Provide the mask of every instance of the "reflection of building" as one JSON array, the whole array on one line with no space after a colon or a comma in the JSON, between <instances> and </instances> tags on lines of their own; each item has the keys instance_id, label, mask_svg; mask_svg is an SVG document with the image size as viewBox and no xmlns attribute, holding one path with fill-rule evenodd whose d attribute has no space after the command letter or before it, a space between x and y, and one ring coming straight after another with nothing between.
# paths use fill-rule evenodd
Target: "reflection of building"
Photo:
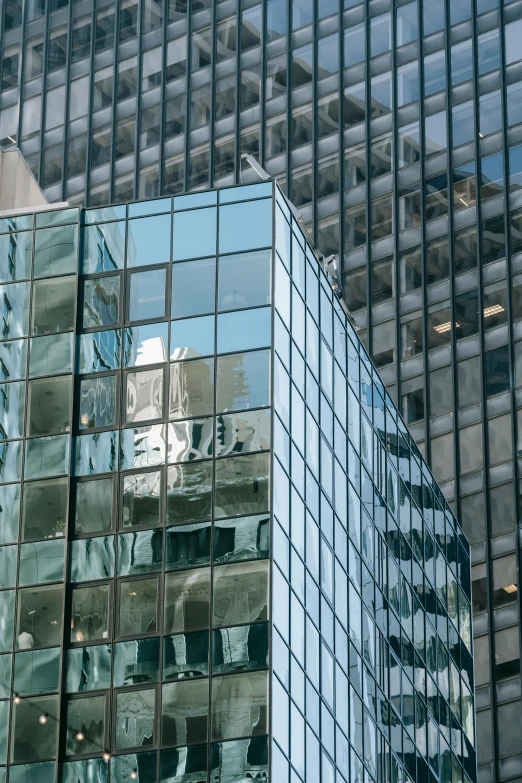
<instances>
[{"instance_id":1,"label":"reflection of building","mask_svg":"<svg viewBox=\"0 0 522 783\"><path fill-rule=\"evenodd\" d=\"M48 211L23 228L36 249L44 236L47 265L36 280L0 282L20 316L0 345L4 369L0 394L0 670L6 677L0 696L0 765L14 782L59 774L65 783L138 780L183 783L323 783L413 781L475 783L469 546L354 331L282 193L272 182L143 203L111 212ZM108 270L105 261L84 274L76 250L94 228L98 237L129 236L129 221L140 221L135 236L145 236L157 209L167 238L157 251L170 257L171 232L184 223L199 228L174 244L179 257L148 269L149 257L123 254ZM134 276L158 273L134 292L149 302L152 279L156 318L133 319L126 297ZM67 250L67 274L49 265L55 242ZM209 279L198 278L198 291L183 281L197 279L201 258L215 258ZM0 237L18 232L15 217ZM250 274L234 274L241 258ZM62 242L77 231L79 242ZM169 283L174 265L182 271Z\"/></svg>"}]
</instances>

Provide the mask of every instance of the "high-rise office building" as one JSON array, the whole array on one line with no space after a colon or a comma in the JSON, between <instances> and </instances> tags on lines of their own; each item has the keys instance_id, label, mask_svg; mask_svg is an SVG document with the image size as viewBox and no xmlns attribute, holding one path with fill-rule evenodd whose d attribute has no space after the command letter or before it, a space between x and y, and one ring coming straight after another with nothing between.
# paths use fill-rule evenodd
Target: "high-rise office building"
<instances>
[{"instance_id":1,"label":"high-rise office building","mask_svg":"<svg viewBox=\"0 0 522 783\"><path fill-rule=\"evenodd\" d=\"M0 368L0 779L9 783L368 783L476 783L469 545L283 195L273 181L86 210L75 207L0 216L0 294L3 305Z\"/></svg>"}]
</instances>

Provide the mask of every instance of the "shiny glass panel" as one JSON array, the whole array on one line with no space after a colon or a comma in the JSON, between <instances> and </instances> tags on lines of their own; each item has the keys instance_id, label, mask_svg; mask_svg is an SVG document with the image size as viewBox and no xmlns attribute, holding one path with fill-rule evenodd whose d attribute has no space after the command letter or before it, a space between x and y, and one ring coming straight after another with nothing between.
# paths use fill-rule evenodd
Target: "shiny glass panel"
<instances>
[{"instance_id":1,"label":"shiny glass panel","mask_svg":"<svg viewBox=\"0 0 522 783\"><path fill-rule=\"evenodd\" d=\"M113 503L113 480L109 478L96 480L88 482L77 482L76 487L74 533L80 535L111 529L112 525Z\"/></svg>"},{"instance_id":2,"label":"shiny glass panel","mask_svg":"<svg viewBox=\"0 0 522 783\"><path fill-rule=\"evenodd\" d=\"M129 312L129 321L148 320L165 317L165 303L166 269L157 269L144 272L136 272L130 275Z\"/></svg>"},{"instance_id":3,"label":"shiny glass panel","mask_svg":"<svg viewBox=\"0 0 522 783\"><path fill-rule=\"evenodd\" d=\"M19 585L27 585L64 580L64 558L65 544L63 540L45 541L24 544L20 547L19 580Z\"/></svg>"},{"instance_id":4,"label":"shiny glass panel","mask_svg":"<svg viewBox=\"0 0 522 783\"><path fill-rule=\"evenodd\" d=\"M2 329L1 333L2 339L11 339L28 335L29 319L29 307L30 283L15 283L17 284L5 285L0 286L0 298L3 303ZM33 293L33 300L37 296L40 286L35 283ZM33 313L35 305L33 301Z\"/></svg>"},{"instance_id":5,"label":"shiny glass panel","mask_svg":"<svg viewBox=\"0 0 522 783\"><path fill-rule=\"evenodd\" d=\"M221 521L215 524L214 531L214 558L215 562L235 561L257 557L262 558L267 557L269 552L269 517L265 514Z\"/></svg>"},{"instance_id":6,"label":"shiny glass panel","mask_svg":"<svg viewBox=\"0 0 522 783\"><path fill-rule=\"evenodd\" d=\"M154 733L155 691L151 689L118 693L116 697L116 719L115 742L117 748L123 748L140 747L154 744L155 740Z\"/></svg>"},{"instance_id":7,"label":"shiny glass panel","mask_svg":"<svg viewBox=\"0 0 522 783\"><path fill-rule=\"evenodd\" d=\"M122 576L145 573L160 570L162 566L163 532L160 528L155 530L134 532L118 536L118 566L117 570L118 576Z\"/></svg>"},{"instance_id":8,"label":"shiny glass panel","mask_svg":"<svg viewBox=\"0 0 522 783\"><path fill-rule=\"evenodd\" d=\"M241 253L233 255L220 257L218 267L218 310L233 310L270 304L270 270L271 252L268 250L249 253Z\"/></svg>"},{"instance_id":9,"label":"shiny glass panel","mask_svg":"<svg viewBox=\"0 0 522 783\"><path fill-rule=\"evenodd\" d=\"M211 553L211 527L209 523L201 523L203 524L181 525L166 530L165 569L181 569L196 565L203 565L210 563Z\"/></svg>"},{"instance_id":10,"label":"shiny glass panel","mask_svg":"<svg viewBox=\"0 0 522 783\"><path fill-rule=\"evenodd\" d=\"M163 679L170 680L182 679L200 675L208 675L209 671L208 659L209 655L209 631L204 631L164 637L163 642Z\"/></svg>"},{"instance_id":11,"label":"shiny glass panel","mask_svg":"<svg viewBox=\"0 0 522 783\"><path fill-rule=\"evenodd\" d=\"M33 283L32 314L32 323L31 334L40 335L58 332L67 331L73 328L74 322L76 291L76 277L67 277L65 278L55 278L51 280L43 280Z\"/></svg>"},{"instance_id":12,"label":"shiny glass panel","mask_svg":"<svg viewBox=\"0 0 522 783\"><path fill-rule=\"evenodd\" d=\"M83 692L110 687L111 673L111 649L110 645L103 644L90 647L80 647L67 650L67 672L66 687L67 693Z\"/></svg>"},{"instance_id":13,"label":"shiny glass panel","mask_svg":"<svg viewBox=\"0 0 522 783\"><path fill-rule=\"evenodd\" d=\"M125 221L118 221L103 225L87 226L82 229L83 251L82 268L84 274L111 271L123 268L124 262L125 240Z\"/></svg>"},{"instance_id":14,"label":"shiny glass panel","mask_svg":"<svg viewBox=\"0 0 522 783\"><path fill-rule=\"evenodd\" d=\"M110 431L91 435L85 435L75 438L75 444L76 456L75 473L78 476L84 476L107 472L115 471L117 467L118 453L118 432Z\"/></svg>"},{"instance_id":15,"label":"shiny glass panel","mask_svg":"<svg viewBox=\"0 0 522 783\"><path fill-rule=\"evenodd\" d=\"M123 581L119 583L119 635L124 636L131 636L156 632L158 625L158 579L143 579L131 581Z\"/></svg>"},{"instance_id":16,"label":"shiny glass panel","mask_svg":"<svg viewBox=\"0 0 522 783\"><path fill-rule=\"evenodd\" d=\"M20 484L0 485L0 544L8 544L14 542L18 539L18 529L20 513Z\"/></svg>"},{"instance_id":17,"label":"shiny glass panel","mask_svg":"<svg viewBox=\"0 0 522 783\"><path fill-rule=\"evenodd\" d=\"M55 586L28 588L19 591L18 597L17 620L17 650L23 650L34 647L43 647L61 644L63 608L63 585L55 585Z\"/></svg>"},{"instance_id":18,"label":"shiny glass panel","mask_svg":"<svg viewBox=\"0 0 522 783\"><path fill-rule=\"evenodd\" d=\"M68 700L66 716L67 723L66 750L67 755L76 755L84 753L96 753L105 747L105 725L106 695L98 695L76 699Z\"/></svg>"},{"instance_id":19,"label":"shiny glass panel","mask_svg":"<svg viewBox=\"0 0 522 783\"><path fill-rule=\"evenodd\" d=\"M59 687L60 648L22 652L15 654L14 667L14 679L13 686L16 693L21 695L41 693L48 691L56 691Z\"/></svg>"},{"instance_id":20,"label":"shiny glass panel","mask_svg":"<svg viewBox=\"0 0 522 783\"><path fill-rule=\"evenodd\" d=\"M227 626L240 623L251 623L268 619L268 561L252 561L254 562L222 565L215 568L213 580L213 625L217 627Z\"/></svg>"},{"instance_id":21,"label":"shiny glass panel","mask_svg":"<svg viewBox=\"0 0 522 783\"><path fill-rule=\"evenodd\" d=\"M209 626L210 590L211 580L209 568L201 568L193 570L168 573L165 577L164 622L164 633L184 633L192 631L206 630Z\"/></svg>"},{"instance_id":22,"label":"shiny glass panel","mask_svg":"<svg viewBox=\"0 0 522 783\"><path fill-rule=\"evenodd\" d=\"M225 517L237 514L246 514L259 513L265 511L269 503L268 480L269 463L267 454L221 459L216 464L215 493L215 517Z\"/></svg>"},{"instance_id":23,"label":"shiny glass panel","mask_svg":"<svg viewBox=\"0 0 522 783\"><path fill-rule=\"evenodd\" d=\"M157 324L147 324L140 326L127 327L124 331L124 349L123 362L124 366L129 367L162 363L168 361L168 323L159 323Z\"/></svg>"},{"instance_id":24,"label":"shiny glass panel","mask_svg":"<svg viewBox=\"0 0 522 783\"><path fill-rule=\"evenodd\" d=\"M107 375L100 377L85 379L80 382L79 393L79 419L78 426L80 430L85 430L97 428L114 426L116 418L117 376L113 375Z\"/></svg>"},{"instance_id":25,"label":"shiny glass panel","mask_svg":"<svg viewBox=\"0 0 522 783\"><path fill-rule=\"evenodd\" d=\"M69 461L70 438L66 435L43 438L35 438L26 441L26 449L24 470L26 479L35 479L48 477L67 473Z\"/></svg>"},{"instance_id":26,"label":"shiny glass panel","mask_svg":"<svg viewBox=\"0 0 522 783\"><path fill-rule=\"evenodd\" d=\"M63 376L53 378L30 381L28 387L27 435L46 435L54 433L62 433L70 431L70 424L72 408L72 380L70 376Z\"/></svg>"},{"instance_id":27,"label":"shiny glass panel","mask_svg":"<svg viewBox=\"0 0 522 783\"><path fill-rule=\"evenodd\" d=\"M109 276L107 277L85 280L83 286L83 327L88 328L115 325L119 320L120 276Z\"/></svg>"},{"instance_id":28,"label":"shiny glass panel","mask_svg":"<svg viewBox=\"0 0 522 783\"><path fill-rule=\"evenodd\" d=\"M214 403L214 359L202 359L201 360L185 361L172 364L170 370L169 418L181 419L193 416L204 416L213 413Z\"/></svg>"},{"instance_id":29,"label":"shiny glass panel","mask_svg":"<svg viewBox=\"0 0 522 783\"><path fill-rule=\"evenodd\" d=\"M194 521L202 521L210 517L212 494L212 462L205 461L192 464L181 464L169 467L167 478L167 523L174 524L182 524Z\"/></svg>"},{"instance_id":30,"label":"shiny glass panel","mask_svg":"<svg viewBox=\"0 0 522 783\"><path fill-rule=\"evenodd\" d=\"M22 437L23 429L25 402L25 382L15 382L0 385L0 439L3 440Z\"/></svg>"},{"instance_id":31,"label":"shiny glass panel","mask_svg":"<svg viewBox=\"0 0 522 783\"><path fill-rule=\"evenodd\" d=\"M143 473L125 476L123 480L123 504L121 522L121 526L125 528L144 525L151 526L159 524L160 514L161 473L157 472Z\"/></svg>"},{"instance_id":32,"label":"shiny glass panel","mask_svg":"<svg viewBox=\"0 0 522 783\"><path fill-rule=\"evenodd\" d=\"M216 258L206 258L198 261L172 265L172 298L171 311L172 317L184 317L215 312Z\"/></svg>"},{"instance_id":33,"label":"shiny glass panel","mask_svg":"<svg viewBox=\"0 0 522 783\"><path fill-rule=\"evenodd\" d=\"M189 682L168 683L162 686L162 745L176 745L203 742L207 741L208 725L209 697L208 679L202 679Z\"/></svg>"},{"instance_id":34,"label":"shiny glass panel","mask_svg":"<svg viewBox=\"0 0 522 783\"><path fill-rule=\"evenodd\" d=\"M27 279L30 275L32 256L32 242L33 236L32 232L10 232L12 233L0 235L0 282L8 282Z\"/></svg>"},{"instance_id":35,"label":"shiny glass panel","mask_svg":"<svg viewBox=\"0 0 522 783\"><path fill-rule=\"evenodd\" d=\"M248 411L237 414L223 414L217 418L216 429L216 445L215 450L216 456L220 456L266 450L270 448L271 431L270 433L271 419L270 412L266 410Z\"/></svg>"},{"instance_id":36,"label":"shiny glass panel","mask_svg":"<svg viewBox=\"0 0 522 783\"><path fill-rule=\"evenodd\" d=\"M114 666L113 687L125 686L157 681L159 677L160 639L156 638L145 639L122 642L114 645Z\"/></svg>"},{"instance_id":37,"label":"shiny glass panel","mask_svg":"<svg viewBox=\"0 0 522 783\"><path fill-rule=\"evenodd\" d=\"M108 584L76 588L72 592L71 627L70 642L83 642L107 639L109 634L109 602L110 588Z\"/></svg>"},{"instance_id":38,"label":"shiny glass panel","mask_svg":"<svg viewBox=\"0 0 522 783\"><path fill-rule=\"evenodd\" d=\"M212 688L211 703L212 707L211 724L212 740L226 739L231 737L264 735L267 731L268 699L268 678L266 672L253 672L242 674L212 678Z\"/></svg>"},{"instance_id":39,"label":"shiny glass panel","mask_svg":"<svg viewBox=\"0 0 522 783\"><path fill-rule=\"evenodd\" d=\"M113 536L102 536L78 540L71 542L70 555L70 572L69 577L71 582L90 581L112 577L114 573L114 543Z\"/></svg>"},{"instance_id":40,"label":"shiny glass panel","mask_svg":"<svg viewBox=\"0 0 522 783\"><path fill-rule=\"evenodd\" d=\"M127 373L126 379L126 409L125 414L127 423L135 423L157 419L162 417L163 409L163 392L164 374L162 369Z\"/></svg>"},{"instance_id":41,"label":"shiny glass panel","mask_svg":"<svg viewBox=\"0 0 522 783\"><path fill-rule=\"evenodd\" d=\"M106 331L90 333L79 337L79 362L78 371L81 373L100 372L108 370L117 369L120 367L121 331L107 330Z\"/></svg>"},{"instance_id":42,"label":"shiny glass panel","mask_svg":"<svg viewBox=\"0 0 522 783\"><path fill-rule=\"evenodd\" d=\"M227 628L213 631L212 644L212 674L217 674L245 670L261 669L268 667L269 653L268 623L258 623L258 624Z\"/></svg>"},{"instance_id":43,"label":"shiny glass panel","mask_svg":"<svg viewBox=\"0 0 522 783\"><path fill-rule=\"evenodd\" d=\"M128 221L127 256L127 267L134 267L165 263L170 262L171 224L171 214L153 216Z\"/></svg>"},{"instance_id":44,"label":"shiny glass panel","mask_svg":"<svg viewBox=\"0 0 522 783\"><path fill-rule=\"evenodd\" d=\"M77 264L78 228L75 224L62 226L35 231L35 244L33 274L36 277L44 277L77 272Z\"/></svg>"},{"instance_id":45,"label":"shiny glass panel","mask_svg":"<svg viewBox=\"0 0 522 783\"><path fill-rule=\"evenodd\" d=\"M269 351L256 351L249 353L218 357L217 364L216 399L217 412L260 407L269 405Z\"/></svg>"},{"instance_id":46,"label":"shiny glass panel","mask_svg":"<svg viewBox=\"0 0 522 783\"><path fill-rule=\"evenodd\" d=\"M13 707L11 750L10 758L12 762L32 762L55 757L58 725L58 696L46 696L27 699L23 699ZM42 723L36 716L47 715L47 720Z\"/></svg>"},{"instance_id":47,"label":"shiny glass panel","mask_svg":"<svg viewBox=\"0 0 522 783\"><path fill-rule=\"evenodd\" d=\"M44 336L32 339L30 346L29 376L45 376L61 373L72 372L73 337L72 333L68 334L64 334Z\"/></svg>"},{"instance_id":48,"label":"shiny glass panel","mask_svg":"<svg viewBox=\"0 0 522 783\"><path fill-rule=\"evenodd\" d=\"M214 421L212 417L198 419L193 419L185 421L173 422L169 427L169 462L186 462L211 457L213 453L213 433Z\"/></svg>"},{"instance_id":49,"label":"shiny glass panel","mask_svg":"<svg viewBox=\"0 0 522 783\"><path fill-rule=\"evenodd\" d=\"M7 342L0 342L0 380L15 380L25 378L26 374L26 364L27 340L15 340Z\"/></svg>"}]
</instances>

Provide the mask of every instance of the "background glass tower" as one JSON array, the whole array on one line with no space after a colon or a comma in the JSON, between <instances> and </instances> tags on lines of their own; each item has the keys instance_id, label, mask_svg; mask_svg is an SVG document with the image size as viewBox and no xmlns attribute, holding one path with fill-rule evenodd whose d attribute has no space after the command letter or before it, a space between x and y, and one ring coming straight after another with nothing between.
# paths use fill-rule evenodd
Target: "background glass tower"
<instances>
[{"instance_id":1,"label":"background glass tower","mask_svg":"<svg viewBox=\"0 0 522 783\"><path fill-rule=\"evenodd\" d=\"M98 1L6 0L3 5L0 137L3 146L17 142L50 199L101 204L239 182L241 152L254 153L294 202L319 249L327 254L341 252L344 295L363 341L472 544L480 775L483 782L522 777L519 569L522 467L519 463L522 398L522 161L522 3L499 0L263 0L142 0Z\"/></svg>"},{"instance_id":2,"label":"background glass tower","mask_svg":"<svg viewBox=\"0 0 522 783\"><path fill-rule=\"evenodd\" d=\"M0 294L3 304L0 403L0 779L9 783L246 783L253 780L275 783L476 783L470 560L468 543L277 186L270 182L88 210L71 208L0 218Z\"/></svg>"}]
</instances>

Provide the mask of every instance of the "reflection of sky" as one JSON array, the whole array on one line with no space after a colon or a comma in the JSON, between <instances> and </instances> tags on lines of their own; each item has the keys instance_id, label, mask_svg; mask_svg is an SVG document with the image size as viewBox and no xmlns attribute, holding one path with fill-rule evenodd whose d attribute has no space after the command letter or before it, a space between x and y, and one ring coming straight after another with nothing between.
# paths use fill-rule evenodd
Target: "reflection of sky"
<instances>
[{"instance_id":1,"label":"reflection of sky","mask_svg":"<svg viewBox=\"0 0 522 783\"><path fill-rule=\"evenodd\" d=\"M125 328L125 340L124 365L129 367L147 364L158 363L167 361L168 330L168 323L161 322L154 324L147 324L139 326L133 326Z\"/></svg>"}]
</instances>

